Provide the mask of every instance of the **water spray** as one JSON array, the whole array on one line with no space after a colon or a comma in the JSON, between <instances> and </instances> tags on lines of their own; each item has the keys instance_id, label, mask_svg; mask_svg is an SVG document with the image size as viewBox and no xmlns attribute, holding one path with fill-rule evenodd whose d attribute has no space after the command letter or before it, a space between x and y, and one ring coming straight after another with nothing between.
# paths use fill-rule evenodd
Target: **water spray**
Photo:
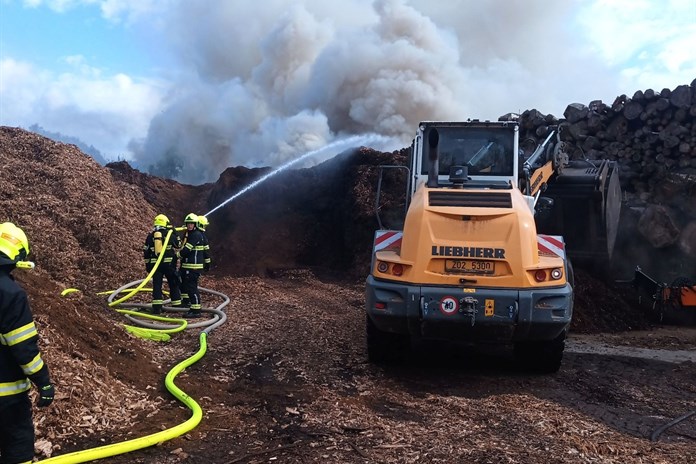
<instances>
[{"instance_id":1,"label":"water spray","mask_svg":"<svg viewBox=\"0 0 696 464\"><path fill-rule=\"evenodd\" d=\"M344 139L335 141L321 148L308 152L297 158L292 160L259 178L205 214L203 215L207 217L214 212L271 177L306 159L320 154L326 151L340 147L346 148L356 144L360 141L363 143L368 143L387 140L386 137L376 134L369 134L365 135L357 135Z\"/></svg>"}]
</instances>

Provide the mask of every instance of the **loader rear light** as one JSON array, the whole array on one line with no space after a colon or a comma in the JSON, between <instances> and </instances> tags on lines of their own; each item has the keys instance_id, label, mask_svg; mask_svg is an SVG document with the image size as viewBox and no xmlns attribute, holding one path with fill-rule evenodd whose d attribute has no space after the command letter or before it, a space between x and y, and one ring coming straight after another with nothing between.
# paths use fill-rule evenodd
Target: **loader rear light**
<instances>
[{"instance_id":1,"label":"loader rear light","mask_svg":"<svg viewBox=\"0 0 696 464\"><path fill-rule=\"evenodd\" d=\"M374 307L379 310L386 310L387 308L387 304L383 302L375 302Z\"/></svg>"},{"instance_id":2,"label":"loader rear light","mask_svg":"<svg viewBox=\"0 0 696 464\"><path fill-rule=\"evenodd\" d=\"M377 270L381 273L385 273L388 271L389 267L388 263L380 261L377 265Z\"/></svg>"},{"instance_id":3,"label":"loader rear light","mask_svg":"<svg viewBox=\"0 0 696 464\"><path fill-rule=\"evenodd\" d=\"M562 278L563 274L561 269L559 268L553 268L555 269L551 270L551 279L554 280L558 280Z\"/></svg>"},{"instance_id":4,"label":"loader rear light","mask_svg":"<svg viewBox=\"0 0 696 464\"><path fill-rule=\"evenodd\" d=\"M401 276L403 273L403 267L402 265L397 263L393 265L392 270L393 275L397 276Z\"/></svg>"},{"instance_id":5,"label":"loader rear light","mask_svg":"<svg viewBox=\"0 0 696 464\"><path fill-rule=\"evenodd\" d=\"M540 269L536 271L535 270L534 277L537 282L543 282L546 280L547 276L546 270Z\"/></svg>"}]
</instances>

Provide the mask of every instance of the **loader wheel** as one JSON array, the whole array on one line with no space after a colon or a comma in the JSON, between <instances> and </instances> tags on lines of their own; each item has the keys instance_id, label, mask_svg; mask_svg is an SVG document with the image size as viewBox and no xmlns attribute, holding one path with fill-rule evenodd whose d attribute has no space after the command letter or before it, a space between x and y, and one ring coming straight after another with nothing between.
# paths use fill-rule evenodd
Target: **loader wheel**
<instances>
[{"instance_id":1,"label":"loader wheel","mask_svg":"<svg viewBox=\"0 0 696 464\"><path fill-rule=\"evenodd\" d=\"M565 343L566 334L564 330L559 336L552 340L540 341L528 341L515 343L514 350L515 358L518 363L524 370L536 373L544 374L555 373L560 369Z\"/></svg>"},{"instance_id":2,"label":"loader wheel","mask_svg":"<svg viewBox=\"0 0 696 464\"><path fill-rule=\"evenodd\" d=\"M368 315L366 315L366 331L367 353L369 362L377 364L392 364L397 363L403 360L410 349L410 340L408 335L405 335L382 331L378 329Z\"/></svg>"},{"instance_id":3,"label":"loader wheel","mask_svg":"<svg viewBox=\"0 0 696 464\"><path fill-rule=\"evenodd\" d=\"M574 269L570 259L566 259L566 267L567 281L574 290L575 285L574 280Z\"/></svg>"}]
</instances>

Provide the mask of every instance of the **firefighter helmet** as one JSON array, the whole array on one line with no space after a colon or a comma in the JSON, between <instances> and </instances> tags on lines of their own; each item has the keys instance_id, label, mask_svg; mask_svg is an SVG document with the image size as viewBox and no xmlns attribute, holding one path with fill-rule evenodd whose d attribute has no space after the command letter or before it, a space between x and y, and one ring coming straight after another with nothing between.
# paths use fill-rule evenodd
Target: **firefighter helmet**
<instances>
[{"instance_id":1,"label":"firefighter helmet","mask_svg":"<svg viewBox=\"0 0 696 464\"><path fill-rule=\"evenodd\" d=\"M196 214L192 213L189 213L185 218L184 223L192 223L197 224L199 220L199 218Z\"/></svg>"},{"instance_id":2,"label":"firefighter helmet","mask_svg":"<svg viewBox=\"0 0 696 464\"><path fill-rule=\"evenodd\" d=\"M16 263L25 259L29 253L29 244L25 232L14 224L9 222L4 223L0 224L0 252L4 254L12 261Z\"/></svg>"},{"instance_id":3,"label":"firefighter helmet","mask_svg":"<svg viewBox=\"0 0 696 464\"><path fill-rule=\"evenodd\" d=\"M198 216L198 228L204 231L206 230L206 228L209 224L209 222L206 216L204 215L200 215L202 216Z\"/></svg>"},{"instance_id":4,"label":"firefighter helmet","mask_svg":"<svg viewBox=\"0 0 696 464\"><path fill-rule=\"evenodd\" d=\"M154 226L157 227L167 227L169 224L169 220L167 216L163 214L158 214L154 219Z\"/></svg>"}]
</instances>

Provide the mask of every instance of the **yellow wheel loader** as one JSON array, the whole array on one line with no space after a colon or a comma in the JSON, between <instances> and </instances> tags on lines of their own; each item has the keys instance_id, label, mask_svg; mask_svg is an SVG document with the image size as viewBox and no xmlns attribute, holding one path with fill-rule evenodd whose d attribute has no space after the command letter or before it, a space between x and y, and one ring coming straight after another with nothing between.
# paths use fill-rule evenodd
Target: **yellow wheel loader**
<instances>
[{"instance_id":1,"label":"yellow wheel loader","mask_svg":"<svg viewBox=\"0 0 696 464\"><path fill-rule=\"evenodd\" d=\"M458 343L509 345L523 367L539 372L555 372L560 368L566 337L573 311L573 273L569 255L609 259L616 239L621 196L617 165L610 161L570 161L556 127L527 154L520 151L518 121L470 122L422 122L412 143L409 167L399 166L408 176L405 215L399 227L384 227L378 213L379 230L375 233L371 269L366 284L366 332L368 359L373 363L400 361L416 340L444 340ZM562 237L565 230L579 237L576 250ZM379 210L382 175L377 190L377 206ZM549 231L538 229L543 222Z\"/></svg>"}]
</instances>

